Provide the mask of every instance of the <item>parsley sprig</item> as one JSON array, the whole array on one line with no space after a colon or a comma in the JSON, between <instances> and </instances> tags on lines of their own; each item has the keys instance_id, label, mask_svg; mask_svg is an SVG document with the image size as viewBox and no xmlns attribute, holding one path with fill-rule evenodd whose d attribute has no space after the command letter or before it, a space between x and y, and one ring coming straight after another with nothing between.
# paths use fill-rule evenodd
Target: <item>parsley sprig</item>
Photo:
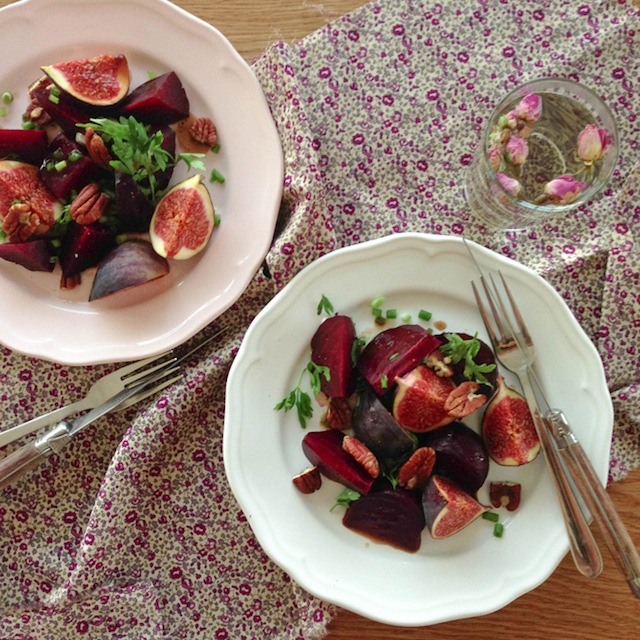
<instances>
[{"instance_id":1,"label":"parsley sprig","mask_svg":"<svg viewBox=\"0 0 640 640\"><path fill-rule=\"evenodd\" d=\"M492 385L485 375L495 370L496 364L477 363L475 359L478 354L481 347L481 343L477 338L477 333L471 339L464 339L458 333L446 334L447 343L443 344L440 348L441 353L445 356L451 358L452 364L457 364L464 360L464 369L463 374L466 379L477 382L479 384Z\"/></svg>"},{"instance_id":2,"label":"parsley sprig","mask_svg":"<svg viewBox=\"0 0 640 640\"><path fill-rule=\"evenodd\" d=\"M154 203L160 194L156 173L175 166L180 161L185 162L189 170L195 169L201 171L206 171L204 164L200 158L205 157L201 154L189 154L181 153L175 156L162 147L164 138L161 130L152 131L150 126L140 122L133 116L122 116L118 119L102 118L93 118L89 124L79 126L90 127L100 135L109 148L113 158L109 164L115 170L131 176L145 195Z\"/></svg>"},{"instance_id":3,"label":"parsley sprig","mask_svg":"<svg viewBox=\"0 0 640 640\"><path fill-rule=\"evenodd\" d=\"M274 410L283 410L287 412L295 408L296 409L299 422L302 428L306 428L307 420L311 419L313 415L313 407L311 398L307 392L302 389L302 385L305 377L308 377L311 390L315 397L320 393L321 382L320 378L321 374L328 382L330 379L330 371L328 367L318 365L310 361L301 373L297 384L294 388L288 395L275 405Z\"/></svg>"}]
</instances>

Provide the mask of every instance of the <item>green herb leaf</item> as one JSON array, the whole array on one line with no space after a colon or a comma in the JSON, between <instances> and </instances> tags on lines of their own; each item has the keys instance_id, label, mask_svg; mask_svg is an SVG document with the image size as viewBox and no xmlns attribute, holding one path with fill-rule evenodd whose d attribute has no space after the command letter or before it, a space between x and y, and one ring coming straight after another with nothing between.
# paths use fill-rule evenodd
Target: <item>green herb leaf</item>
<instances>
[{"instance_id":1,"label":"green herb leaf","mask_svg":"<svg viewBox=\"0 0 640 640\"><path fill-rule=\"evenodd\" d=\"M463 374L466 379L490 386L492 386L490 382L485 375L495 370L496 364L490 364L476 363L474 358L478 355L481 345L476 333L471 339L463 339L459 334L455 333L446 335L447 343L443 344L440 348L441 353L451 359L452 364L457 364L464 360L464 369Z\"/></svg>"},{"instance_id":2,"label":"green herb leaf","mask_svg":"<svg viewBox=\"0 0 640 640\"><path fill-rule=\"evenodd\" d=\"M313 417L313 407L312 400L308 393L300 388L306 373L309 377L309 381L313 395L317 396L320 391L320 375L323 375L328 382L330 379L330 372L328 367L320 366L310 361L307 366L303 369L296 386L289 394L274 406L274 410L283 410L287 412L295 408L297 413L298 420L302 428L305 429L307 425L307 421Z\"/></svg>"},{"instance_id":3,"label":"green herb leaf","mask_svg":"<svg viewBox=\"0 0 640 640\"><path fill-rule=\"evenodd\" d=\"M319 303L317 307L317 315L322 315L320 314L324 311L328 316L332 316L334 313L334 308L332 304L324 294L323 294Z\"/></svg>"},{"instance_id":4,"label":"green herb leaf","mask_svg":"<svg viewBox=\"0 0 640 640\"><path fill-rule=\"evenodd\" d=\"M315 397L320 393L321 384L320 375L324 376L325 380L329 382L331 378L329 367L318 365L310 361L307 366L310 376L310 382L312 391Z\"/></svg>"},{"instance_id":5,"label":"green herb leaf","mask_svg":"<svg viewBox=\"0 0 640 640\"><path fill-rule=\"evenodd\" d=\"M336 498L336 502L331 509L331 511L337 506L341 506L348 507L351 503L360 499L361 495L358 491L346 488L340 492Z\"/></svg>"}]
</instances>

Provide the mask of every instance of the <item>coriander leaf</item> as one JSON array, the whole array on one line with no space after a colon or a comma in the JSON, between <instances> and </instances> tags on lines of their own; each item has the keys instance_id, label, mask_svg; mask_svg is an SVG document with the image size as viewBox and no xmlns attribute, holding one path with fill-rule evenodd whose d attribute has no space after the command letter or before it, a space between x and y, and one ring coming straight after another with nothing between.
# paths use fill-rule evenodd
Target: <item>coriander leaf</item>
<instances>
[{"instance_id":1,"label":"coriander leaf","mask_svg":"<svg viewBox=\"0 0 640 640\"><path fill-rule=\"evenodd\" d=\"M336 498L336 502L331 509L331 512L337 506L343 506L347 507L353 502L361 498L361 494L357 491L350 489L346 488L340 492Z\"/></svg>"}]
</instances>

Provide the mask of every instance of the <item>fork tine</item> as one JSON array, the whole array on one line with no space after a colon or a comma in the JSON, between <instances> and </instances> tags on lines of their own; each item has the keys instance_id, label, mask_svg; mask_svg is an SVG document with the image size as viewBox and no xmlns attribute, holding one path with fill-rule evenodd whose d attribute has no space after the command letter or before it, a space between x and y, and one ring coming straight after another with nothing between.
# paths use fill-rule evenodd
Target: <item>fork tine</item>
<instances>
[{"instance_id":1,"label":"fork tine","mask_svg":"<svg viewBox=\"0 0 640 640\"><path fill-rule=\"evenodd\" d=\"M153 364L170 355L173 351L167 351L158 355L152 356L142 360L135 361L129 364L119 368L112 373L116 374L122 380L137 372L141 371L150 365Z\"/></svg>"},{"instance_id":2,"label":"fork tine","mask_svg":"<svg viewBox=\"0 0 640 640\"><path fill-rule=\"evenodd\" d=\"M161 360L172 352L167 352L155 357L149 358L139 363L137 367L131 372L120 377L126 387L141 381L144 377L172 364L176 361L175 357L163 360Z\"/></svg>"},{"instance_id":3,"label":"fork tine","mask_svg":"<svg viewBox=\"0 0 640 640\"><path fill-rule=\"evenodd\" d=\"M502 272L499 272L501 282L509 300L512 311L522 335L527 343L531 343L531 338L528 329L520 312L519 308L514 299L503 275Z\"/></svg>"},{"instance_id":4,"label":"fork tine","mask_svg":"<svg viewBox=\"0 0 640 640\"><path fill-rule=\"evenodd\" d=\"M496 349L498 344L498 340L492 323L476 287L475 282L472 281L471 284L479 311L493 347ZM483 280L483 285L486 292L486 286ZM494 318L497 316L494 312Z\"/></svg>"}]
</instances>

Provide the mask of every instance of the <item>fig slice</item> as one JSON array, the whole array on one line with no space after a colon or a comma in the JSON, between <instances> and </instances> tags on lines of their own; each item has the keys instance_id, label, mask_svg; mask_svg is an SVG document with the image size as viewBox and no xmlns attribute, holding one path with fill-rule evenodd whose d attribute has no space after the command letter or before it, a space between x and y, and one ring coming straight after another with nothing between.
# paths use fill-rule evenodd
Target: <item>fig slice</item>
<instances>
[{"instance_id":1,"label":"fig slice","mask_svg":"<svg viewBox=\"0 0 640 640\"><path fill-rule=\"evenodd\" d=\"M302 448L305 455L312 464L317 467L324 476L364 495L368 493L375 480L355 458L344 450L342 444L345 434L336 430L308 432L302 440Z\"/></svg>"},{"instance_id":2,"label":"fig slice","mask_svg":"<svg viewBox=\"0 0 640 640\"><path fill-rule=\"evenodd\" d=\"M379 396L384 395L394 384L397 377L404 375L414 368L430 353L439 346L440 341L422 326L406 324L387 329L376 335L365 347L362 353L358 364L360 372Z\"/></svg>"},{"instance_id":3,"label":"fig slice","mask_svg":"<svg viewBox=\"0 0 640 640\"><path fill-rule=\"evenodd\" d=\"M426 524L433 538L438 539L451 536L467 526L489 509L478 502L454 483L440 476L433 474L429 480L423 494L422 501Z\"/></svg>"},{"instance_id":4,"label":"fig slice","mask_svg":"<svg viewBox=\"0 0 640 640\"><path fill-rule=\"evenodd\" d=\"M149 242L142 240L131 240L118 245L98 266L88 301L91 301L108 296L122 290L131 288L151 281L166 275L170 271L167 261L155 253Z\"/></svg>"},{"instance_id":5,"label":"fig slice","mask_svg":"<svg viewBox=\"0 0 640 640\"><path fill-rule=\"evenodd\" d=\"M130 76L128 62L124 54L102 54L93 58L65 61L41 67L42 71L61 89L76 99L87 104L101 107L114 105L121 101L128 93L130 81Z\"/></svg>"},{"instance_id":6,"label":"fig slice","mask_svg":"<svg viewBox=\"0 0 640 640\"><path fill-rule=\"evenodd\" d=\"M11 206L17 202L29 204L31 213L38 216L42 229L38 229L38 233L43 233L60 217L63 207L61 203L55 195L51 193L41 178L37 167L27 163L3 159L0 163L0 220L4 220Z\"/></svg>"},{"instance_id":7,"label":"fig slice","mask_svg":"<svg viewBox=\"0 0 640 640\"><path fill-rule=\"evenodd\" d=\"M149 231L151 242L155 251L162 257L179 260L191 258L202 250L208 243L215 226L215 216L214 207L207 189L202 183L202 175L197 174L175 185L158 202L151 220Z\"/></svg>"},{"instance_id":8,"label":"fig slice","mask_svg":"<svg viewBox=\"0 0 640 640\"><path fill-rule=\"evenodd\" d=\"M497 382L497 390L487 406L482 421L482 435L489 454L496 463L506 466L518 466L529 463L537 457L541 447L532 417L526 401L523 396L506 384L503 377L499 376Z\"/></svg>"},{"instance_id":9,"label":"fig slice","mask_svg":"<svg viewBox=\"0 0 640 640\"><path fill-rule=\"evenodd\" d=\"M414 442L412 438L395 420L369 385L365 385L360 394L358 404L355 411L352 423L354 433L379 459L386 460L400 459L411 453L414 447Z\"/></svg>"},{"instance_id":10,"label":"fig slice","mask_svg":"<svg viewBox=\"0 0 640 640\"><path fill-rule=\"evenodd\" d=\"M127 116L132 115L141 121L148 123L158 123L171 124L188 117L190 106L188 97L180 79L176 73L172 71L151 79L140 85L130 93L123 102L119 110L121 114Z\"/></svg>"},{"instance_id":11,"label":"fig slice","mask_svg":"<svg viewBox=\"0 0 640 640\"><path fill-rule=\"evenodd\" d=\"M386 486L380 489L374 489L369 493L350 503L343 517L343 524L348 528L379 542L387 544L408 552L415 552L421 547L422 532L425 526L425 519L418 494L402 489L393 489Z\"/></svg>"},{"instance_id":12,"label":"fig slice","mask_svg":"<svg viewBox=\"0 0 640 640\"><path fill-rule=\"evenodd\" d=\"M356 339L355 327L351 318L347 316L337 314L325 319L318 327L311 340L311 360L315 365L329 368L329 378L321 374L319 378L321 391L330 398L346 398L353 392L355 379L352 355L354 343Z\"/></svg>"},{"instance_id":13,"label":"fig slice","mask_svg":"<svg viewBox=\"0 0 640 640\"><path fill-rule=\"evenodd\" d=\"M454 482L464 490L471 495L475 495L485 481L489 471L490 459L482 437L477 432L460 422L454 422L419 436L420 444L432 448L436 454L436 460L433 471L437 475L444 477Z\"/></svg>"},{"instance_id":14,"label":"fig slice","mask_svg":"<svg viewBox=\"0 0 640 640\"><path fill-rule=\"evenodd\" d=\"M393 416L401 426L410 431L417 433L423 433L450 423L456 419L445 409L445 404L450 394L456 387L451 378L440 377L426 365L420 364L403 377L396 379L398 387L393 404Z\"/></svg>"},{"instance_id":15,"label":"fig slice","mask_svg":"<svg viewBox=\"0 0 640 640\"><path fill-rule=\"evenodd\" d=\"M41 238L17 243L0 243L0 258L20 265L32 271L38 271L49 272L53 271L55 264L52 258L53 254L50 241L48 239Z\"/></svg>"}]
</instances>

